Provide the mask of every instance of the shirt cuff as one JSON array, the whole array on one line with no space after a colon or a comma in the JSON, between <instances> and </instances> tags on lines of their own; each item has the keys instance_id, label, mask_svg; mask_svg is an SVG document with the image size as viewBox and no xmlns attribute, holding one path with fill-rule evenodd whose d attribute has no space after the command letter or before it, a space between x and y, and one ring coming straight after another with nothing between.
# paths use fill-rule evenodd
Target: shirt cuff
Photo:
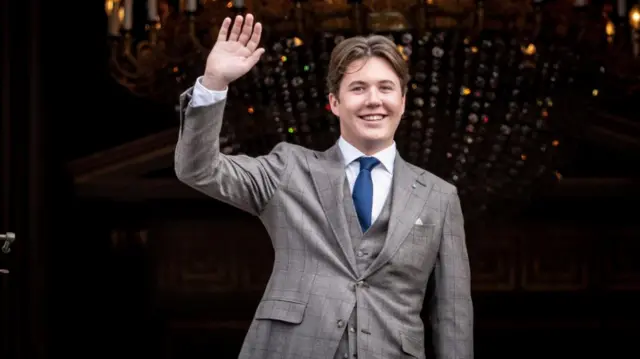
<instances>
[{"instance_id":1,"label":"shirt cuff","mask_svg":"<svg viewBox=\"0 0 640 359\"><path fill-rule=\"evenodd\" d=\"M208 106L216 103L226 99L228 87L220 91L211 90L207 88L202 84L202 80L203 76L197 78L193 91L191 101L191 106L196 107Z\"/></svg>"}]
</instances>

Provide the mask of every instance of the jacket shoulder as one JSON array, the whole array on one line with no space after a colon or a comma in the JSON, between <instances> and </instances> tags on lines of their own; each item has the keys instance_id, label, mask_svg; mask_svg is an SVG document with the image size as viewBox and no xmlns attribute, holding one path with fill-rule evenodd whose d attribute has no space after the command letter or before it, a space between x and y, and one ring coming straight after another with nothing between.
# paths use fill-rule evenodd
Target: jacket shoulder
<instances>
[{"instance_id":1,"label":"jacket shoulder","mask_svg":"<svg viewBox=\"0 0 640 359\"><path fill-rule=\"evenodd\" d=\"M433 183L435 189L444 194L457 194L457 187L451 183L438 176L433 173L422 168L409 163L406 164L414 171L420 175L424 176L429 182Z\"/></svg>"}]
</instances>

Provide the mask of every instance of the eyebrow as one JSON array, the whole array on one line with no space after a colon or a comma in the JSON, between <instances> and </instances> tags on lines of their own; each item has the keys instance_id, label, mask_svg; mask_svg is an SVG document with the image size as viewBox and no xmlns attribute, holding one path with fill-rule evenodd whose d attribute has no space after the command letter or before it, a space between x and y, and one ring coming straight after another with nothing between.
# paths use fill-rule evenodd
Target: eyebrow
<instances>
[{"instance_id":1,"label":"eyebrow","mask_svg":"<svg viewBox=\"0 0 640 359\"><path fill-rule=\"evenodd\" d=\"M366 85L367 83L363 81L359 80L358 80L351 82L349 85L349 87L356 85ZM396 83L390 80L381 80L376 83L380 84L384 84L396 85Z\"/></svg>"}]
</instances>

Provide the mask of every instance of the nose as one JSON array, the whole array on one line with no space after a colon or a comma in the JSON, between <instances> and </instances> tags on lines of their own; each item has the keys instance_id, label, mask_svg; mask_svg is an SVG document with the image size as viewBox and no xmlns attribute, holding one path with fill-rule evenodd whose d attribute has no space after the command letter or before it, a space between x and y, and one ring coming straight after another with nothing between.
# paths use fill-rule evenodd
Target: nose
<instances>
[{"instance_id":1,"label":"nose","mask_svg":"<svg viewBox=\"0 0 640 359\"><path fill-rule=\"evenodd\" d=\"M372 87L370 91L369 90L368 95L366 99L366 106L371 107L376 107L381 105L381 98L377 89L373 87Z\"/></svg>"}]
</instances>

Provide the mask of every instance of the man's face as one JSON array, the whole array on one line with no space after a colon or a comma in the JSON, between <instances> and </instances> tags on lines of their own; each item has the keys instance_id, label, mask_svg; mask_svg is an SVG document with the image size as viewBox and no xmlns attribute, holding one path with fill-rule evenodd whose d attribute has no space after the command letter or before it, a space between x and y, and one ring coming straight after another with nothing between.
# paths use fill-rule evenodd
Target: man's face
<instances>
[{"instance_id":1,"label":"man's face","mask_svg":"<svg viewBox=\"0 0 640 359\"><path fill-rule=\"evenodd\" d=\"M376 57L372 57L354 61L349 65L340 85L337 96L329 93L329 99L332 111L340 120L340 128L342 137L365 154L371 155L393 144L393 137L405 109L405 97L400 79L391 66L386 60Z\"/></svg>"}]
</instances>

